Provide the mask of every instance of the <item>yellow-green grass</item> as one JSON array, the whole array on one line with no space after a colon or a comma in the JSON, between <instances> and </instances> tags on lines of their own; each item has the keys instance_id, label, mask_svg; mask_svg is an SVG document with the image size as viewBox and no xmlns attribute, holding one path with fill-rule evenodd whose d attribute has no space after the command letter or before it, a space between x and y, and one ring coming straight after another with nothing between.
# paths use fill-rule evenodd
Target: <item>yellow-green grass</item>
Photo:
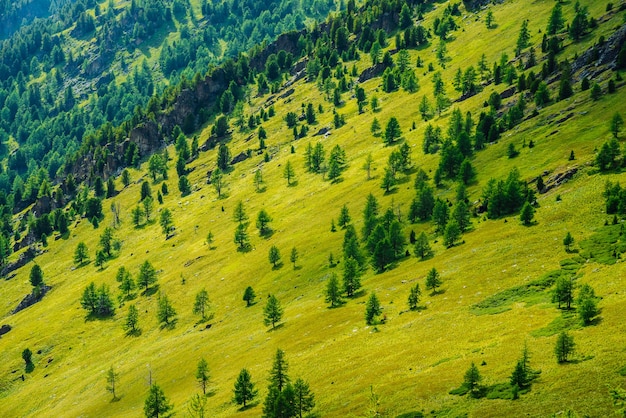
<instances>
[{"instance_id":1,"label":"yellow-green grass","mask_svg":"<svg viewBox=\"0 0 626 418\"><path fill-rule=\"evenodd\" d=\"M474 230L464 235L464 244L448 249L434 243L435 257L422 263L413 256L382 275L369 270L362 281L366 291L378 293L388 322L375 328L364 325L364 295L337 309L327 309L323 293L328 274L341 274L341 266L328 268L328 253L340 256L343 232L330 233L331 220L337 218L341 205L347 204L358 231L361 226L361 212L368 192L377 196L382 212L394 203L406 214L413 194L412 181L401 184L395 193L385 196L380 187L380 174L392 149L368 132L374 116L384 125L391 116L398 116L407 142L412 146L414 163L434 172L439 157L422 155L421 144L425 123L421 122L416 105L423 94L432 97L431 76L420 76L421 90L414 94L377 92L379 78L363 84L369 97L375 93L381 101L381 112L359 114L353 99L344 93L345 105L338 110L348 123L327 138L310 136L332 122L332 104L323 101L314 83L298 82L290 102L276 101L277 116L264 123L273 159L265 164L260 154L236 166L227 177L226 198L220 199L211 185L206 185L206 171L215 168L216 150L208 151L190 165L193 194L180 198L175 170L170 169L165 207L173 211L177 233L167 241L156 222L135 230L129 212L138 202L141 179L149 179L145 170L131 170L133 184L103 204L106 215L99 230L83 219L67 240L49 240L48 252L36 259L53 289L42 301L16 315L8 315L30 288L27 277L32 263L18 271L14 278L0 283L3 296L0 314L14 329L0 339L2 387L1 416L141 416L149 375L161 385L181 416L186 413L185 402L199 390L193 377L198 359L206 357L212 373L210 416L259 416L260 405L240 413L231 401L234 380L243 366L250 370L263 400L272 357L278 347L286 351L292 378L300 376L309 381L317 399L317 409L325 416L360 416L368 409L370 385L381 398L381 406L391 414L414 410L447 410L452 417L465 413L475 416L545 415L572 408L581 414L607 415L612 409L607 387L622 384L617 371L625 365L622 335L624 266L588 263L581 270L580 283L590 283L601 298L601 324L572 331L578 347L577 364L557 365L553 354L554 336L533 337L561 315L546 296L546 302L530 306L515 302L511 310L495 315L471 315L470 308L490 295L535 279L559 266L559 261L572 256L564 251L562 239L569 230L578 243L602 227L605 220L601 192L606 179L626 181L625 174L597 175L584 165L594 158L594 150L610 137L607 121L614 111L625 112L622 90L595 103L588 100L588 92L576 93L573 98L546 108L476 156L477 182L468 189L473 200L477 200L487 179L504 177L516 165L525 179L575 164L583 169L572 181L540 197L535 226L523 227L515 216L497 220L473 219ZM175 329L160 329L156 319L156 296L139 296L119 308L114 319L87 321L78 300L89 281L116 287L115 274L120 265L129 268L135 276L142 261L150 260L159 272L159 290L167 294L179 314ZM543 371L530 393L516 401L470 400L446 394L459 385L470 362L479 363L487 384L506 382L525 342L530 347L532 368ZM462 48L463 36L475 33L474 39L490 36L482 22L468 22L449 47L453 60L443 74L449 81L457 67L475 64L486 45L492 45L489 60L497 60L503 48L512 51L519 24L518 15L507 9L519 1L493 7L500 30L511 24L515 36L494 36L482 46ZM122 227L114 232L122 242L121 253L100 272L92 264L73 270L72 256L77 243L84 240L93 256L102 228L111 223L110 200L122 206ZM303 170L303 155L306 144L322 141L327 151L336 143L345 148L350 166L335 185ZM306 138L293 142L297 154L290 154L291 134L281 117L307 102L322 103L325 110ZM433 266L442 273L444 294L423 296L424 311L407 312L408 288L418 281L424 290L424 276ZM242 201L250 218L251 252L236 252L232 213L236 202ZM262 310L268 293L276 294L285 309L283 325L271 332L262 324ZM209 291L215 316L209 330L191 313L195 294L204 287ZM126 337L122 325L130 302L138 304L142 335ZM273 217L274 234L268 239L259 237L253 223L261 207ZM235 132L229 146L233 155L258 146L257 138L244 142L249 133ZM105 373L113 365L120 375L117 403L105 390ZM457 106L478 116L491 87ZM35 369L22 383L23 363L20 353L27 346L34 352ZM281 249L284 267L273 271L267 257L271 244ZM281 174L288 159L295 165L298 184L289 188ZM523 148L517 159L507 160L506 149L511 140L519 147L533 138L534 149ZM376 159L375 179L367 181L362 166L368 152ZM247 309L241 298L247 285L254 286L258 303ZM548 115L575 112L575 117L557 127L548 121ZM547 16L549 8L533 3L531 26L544 27L533 16ZM261 166L267 190L255 193L253 174ZM405 232L425 230L433 237L433 226L429 223L405 226ZM453 200L455 184L447 183L436 194ZM299 250L298 269L294 270L288 260L292 246ZM431 122L446 127L450 109ZM203 243L209 230L216 236L213 250ZM268 97L253 99L249 109L258 110ZM435 60L430 49L416 52L428 62ZM363 56L358 68L369 66L369 57ZM570 150L575 150L576 161L567 161ZM208 137L208 128L200 134L201 142ZM411 121L417 121L417 130L409 131Z\"/></svg>"}]
</instances>

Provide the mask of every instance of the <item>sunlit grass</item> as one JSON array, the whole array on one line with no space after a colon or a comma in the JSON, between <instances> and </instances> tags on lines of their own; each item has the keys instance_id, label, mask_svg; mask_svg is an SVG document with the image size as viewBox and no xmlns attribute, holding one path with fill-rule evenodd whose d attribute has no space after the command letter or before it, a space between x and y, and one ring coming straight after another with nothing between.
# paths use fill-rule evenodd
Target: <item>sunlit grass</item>
<instances>
[{"instance_id":1,"label":"sunlit grass","mask_svg":"<svg viewBox=\"0 0 626 418\"><path fill-rule=\"evenodd\" d=\"M362 280L366 292L376 291L388 321L375 329L364 324L365 295L329 310L322 296L329 273L341 275L342 263L333 269L328 266L328 254L340 257L343 231L330 232L331 222L345 203L359 232L366 195L375 194L383 212L392 205L407 213L413 194L412 178L385 197L379 181L391 149L369 133L374 116L384 125L392 115L398 118L416 164L433 174L439 158L420 152L424 128L417 107L423 94L432 99L431 74L420 74L420 90L414 94L399 92L384 95L376 78L363 84L368 96L378 95L381 111L360 113L347 92L339 111L348 123L325 137L312 135L323 127L332 126L332 104L323 100L314 83L298 82L291 98L275 100L276 116L263 124L268 134L267 144L272 160L266 164L260 154L236 165L227 178L226 197L219 200L205 173L215 168L216 150L207 151L189 166L193 193L181 198L172 159L164 206L173 212L176 231L167 241L157 222L135 230L129 212L138 204L142 179L150 180L145 170L131 170L133 183L114 198L103 202L106 215L99 230L83 219L67 240L50 238L47 252L36 259L53 289L41 302L11 317L10 312L30 289L28 274L32 263L1 284L0 313L14 329L0 339L0 416L141 416L150 376L161 385L181 416L186 412L185 402L199 390L193 376L200 357L208 359L215 394L209 398L210 416L260 416L261 406L240 413L231 401L234 380L243 366L249 369L263 399L272 356L279 347L286 352L292 378L300 376L309 381L323 416L360 416L368 409L370 385L380 397L382 407L393 415L412 410L441 411L448 415L494 416L545 415L572 408L580 414L607 415L612 409L606 385L620 385L619 369L623 367L624 265L620 262L610 266L592 261L580 265L578 282L591 284L601 298L601 323L571 331L577 343L577 364L558 366L553 356L554 329L560 329L562 317L545 291L530 298L507 299L506 310L475 316L473 307L489 298L537 281L551 271L563 268L560 261L574 257L566 252L561 240L569 230L578 244L598 233L606 219L601 192L606 179L626 181L625 174L596 175L590 166L596 148L609 138L608 121L613 112L626 110L622 91L592 103L586 91L546 108L476 155L477 182L468 189L472 201L477 201L488 178L503 178L516 166L524 179L578 165L580 171L570 182L539 197L535 227L522 227L517 216L494 220L473 218L474 230L463 236L464 243L450 249L433 243L434 257L422 262L411 256L383 275L368 271ZM458 66L475 65L483 50L491 63L505 50L512 54L521 18L531 18L532 40L537 50L551 4L513 2L492 6L499 28L489 31L471 15L449 45L452 61L443 73L449 81ZM146 259L159 271L159 291L167 293L179 315L175 329L160 329L156 319L156 295L138 297L121 305L113 319L88 322L78 300L88 282L107 283L116 292L115 273L123 265L135 276ZM506 382L526 342L530 348L532 367L543 371L530 392L516 401L470 400L448 395L449 390L459 386L471 361L477 363L487 385ZM335 185L303 170L306 144L321 141L327 152L337 143L346 150L349 166ZM122 205L122 227L114 232L123 243L119 255L98 271L93 264L93 255L103 228L111 223L110 200ZM300 113L302 102L325 108L306 138L294 141L282 118L289 111ZM423 296L424 311L408 312L408 289L417 281L422 287L427 272L435 266L443 278L442 294ZM236 252L232 212L238 201L243 202L250 220L251 252ZM276 294L285 310L282 326L273 331L263 325L262 310L269 293ZM207 288L215 315L208 330L191 311L196 292ZM258 146L256 134L235 131L228 145L233 156ZM139 308L141 336L127 337L122 326L130 302ZM493 88L492 84L474 98L452 105L477 116ZM256 214L263 208L273 217L271 238L260 237L255 227ZM89 246L92 263L74 270L72 259L75 246L82 240ZM118 403L105 390L105 373L112 365L120 374ZM23 371L22 350L28 346L34 353L35 370L20 381ZM278 246L285 265L274 271L267 258L270 246ZM298 185L289 188L282 172L288 159L295 166ZM257 292L257 303L247 309L241 297L248 284ZM257 194L253 185L254 170L262 167L266 190ZM375 159L374 179L368 181L362 166L369 152ZM456 184L446 182L436 195L453 200ZM419 54L427 64L436 61L430 48L410 54L413 62ZM434 232L431 223L404 226L407 237L410 230ZM248 112L260 109L269 95L256 99L254 89ZM505 149L512 140L522 153L509 161ZM451 109L430 121L445 128ZM298 270L288 260L293 246L299 251ZM204 243L209 230L215 235L214 250ZM560 125L554 121L572 111L575 116ZM365 55L358 64L360 71L371 63ZM210 127L199 134L200 144L208 138ZM523 148L532 138L535 148ZM596 3L587 2L596 16ZM577 160L567 161L572 149ZM451 82L445 83L453 100ZM152 185L154 196L161 183Z\"/></svg>"}]
</instances>

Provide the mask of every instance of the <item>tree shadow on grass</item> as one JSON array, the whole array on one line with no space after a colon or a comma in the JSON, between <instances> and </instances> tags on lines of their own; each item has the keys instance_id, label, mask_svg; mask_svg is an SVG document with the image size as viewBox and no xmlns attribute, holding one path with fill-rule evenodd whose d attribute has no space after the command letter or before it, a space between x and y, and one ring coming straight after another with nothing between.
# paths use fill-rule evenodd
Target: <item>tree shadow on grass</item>
<instances>
[{"instance_id":1,"label":"tree shadow on grass","mask_svg":"<svg viewBox=\"0 0 626 418\"><path fill-rule=\"evenodd\" d=\"M256 402L250 403L248 405L240 407L238 410L238 411L242 412L255 407L259 405L259 401L254 401Z\"/></svg>"},{"instance_id":2,"label":"tree shadow on grass","mask_svg":"<svg viewBox=\"0 0 626 418\"><path fill-rule=\"evenodd\" d=\"M364 289L360 289L352 295L353 296L349 298L351 299L355 299L360 298L366 295L367 293Z\"/></svg>"},{"instance_id":3,"label":"tree shadow on grass","mask_svg":"<svg viewBox=\"0 0 626 418\"><path fill-rule=\"evenodd\" d=\"M100 321L114 320L114 316L113 314L107 315L99 315L95 313L90 313L85 316L85 322Z\"/></svg>"},{"instance_id":4,"label":"tree shadow on grass","mask_svg":"<svg viewBox=\"0 0 626 418\"><path fill-rule=\"evenodd\" d=\"M25 366L25 373L29 374L33 372L35 367L34 363L32 362L27 362Z\"/></svg>"},{"instance_id":5,"label":"tree shadow on grass","mask_svg":"<svg viewBox=\"0 0 626 418\"><path fill-rule=\"evenodd\" d=\"M434 258L434 252L430 252L423 257L417 257L421 263L421 261L426 261L431 259Z\"/></svg>"},{"instance_id":6,"label":"tree shadow on grass","mask_svg":"<svg viewBox=\"0 0 626 418\"><path fill-rule=\"evenodd\" d=\"M139 328L134 329L136 330L129 330L126 332L126 336L131 337L138 337L142 335L142 330Z\"/></svg>"},{"instance_id":7,"label":"tree shadow on grass","mask_svg":"<svg viewBox=\"0 0 626 418\"><path fill-rule=\"evenodd\" d=\"M243 246L238 246L237 248L237 252L243 253L247 253L251 251L252 250L252 246L249 244L247 244Z\"/></svg>"},{"instance_id":8,"label":"tree shadow on grass","mask_svg":"<svg viewBox=\"0 0 626 418\"><path fill-rule=\"evenodd\" d=\"M347 301L343 300L336 302L336 304L335 305L331 305L326 308L328 309L337 309L343 307L345 304L346 306Z\"/></svg>"},{"instance_id":9,"label":"tree shadow on grass","mask_svg":"<svg viewBox=\"0 0 626 418\"><path fill-rule=\"evenodd\" d=\"M284 322L282 322L269 329L268 330L267 332L271 332L276 331L284 327L285 326Z\"/></svg>"},{"instance_id":10,"label":"tree shadow on grass","mask_svg":"<svg viewBox=\"0 0 626 418\"><path fill-rule=\"evenodd\" d=\"M268 229L262 233L260 233L260 237L267 239L271 238L274 234L274 230L270 229Z\"/></svg>"},{"instance_id":11,"label":"tree shadow on grass","mask_svg":"<svg viewBox=\"0 0 626 418\"><path fill-rule=\"evenodd\" d=\"M170 330L174 329L178 321L178 319L177 318L173 318L169 323L163 323L160 325L160 329L163 330L165 329Z\"/></svg>"},{"instance_id":12,"label":"tree shadow on grass","mask_svg":"<svg viewBox=\"0 0 626 418\"><path fill-rule=\"evenodd\" d=\"M440 295L446 293L446 289L435 289L428 295L433 296L435 296Z\"/></svg>"},{"instance_id":13,"label":"tree shadow on grass","mask_svg":"<svg viewBox=\"0 0 626 418\"><path fill-rule=\"evenodd\" d=\"M278 270L282 268L284 264L281 262L280 262L276 263L276 264L272 266L272 270L274 271Z\"/></svg>"},{"instance_id":14,"label":"tree shadow on grass","mask_svg":"<svg viewBox=\"0 0 626 418\"><path fill-rule=\"evenodd\" d=\"M294 187L298 186L299 183L298 180L295 180L291 181L288 185L288 187Z\"/></svg>"},{"instance_id":15,"label":"tree shadow on grass","mask_svg":"<svg viewBox=\"0 0 626 418\"><path fill-rule=\"evenodd\" d=\"M144 296L148 297L153 295L158 292L159 288L159 286L158 284L143 290L145 291L141 292L141 295Z\"/></svg>"}]
</instances>

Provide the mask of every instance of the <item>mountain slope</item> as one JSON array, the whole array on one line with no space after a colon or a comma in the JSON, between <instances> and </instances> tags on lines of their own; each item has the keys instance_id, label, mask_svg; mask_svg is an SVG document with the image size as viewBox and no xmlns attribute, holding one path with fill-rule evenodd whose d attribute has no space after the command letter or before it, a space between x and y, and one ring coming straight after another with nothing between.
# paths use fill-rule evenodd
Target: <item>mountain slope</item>
<instances>
[{"instance_id":1,"label":"mountain slope","mask_svg":"<svg viewBox=\"0 0 626 418\"><path fill-rule=\"evenodd\" d=\"M240 412L232 402L232 387L239 371L246 366L260 390L260 404L267 394L266 381L276 348L285 350L291 378L305 377L316 396L316 411L325 416L363 415L372 407L370 387L379 398L380 410L391 416L413 410L437 416L504 416L526 414L537 417L570 409L581 415L607 415L614 410L607 388L623 384L622 370L623 263L602 264L584 242L605 232L612 217L606 214L602 191L606 181L624 181L626 176L618 170L600 174L594 164L596 151L612 137L608 121L615 112L624 114L623 81L617 81L617 92L594 101L578 87L582 72L574 74L574 96L535 109L531 95L523 119L470 159L478 174L466 189L475 212L471 227L454 246L446 249L432 222L408 222L416 169L421 167L433 179L443 154L423 154L422 143L428 122L446 132L456 108L477 120L492 92L502 93L510 86L486 80L480 91L423 121L418 106L423 95L433 102L433 73L440 72L452 101L461 96L451 88L456 70L476 63L484 52L489 63L498 62L503 51L512 56L520 20L527 17L540 64L527 70L540 73L546 55L538 53L551 6L511 1L491 8L499 27L488 30L483 22L487 9L454 18L460 26L446 42L449 58L442 67L436 59L437 39L432 37L428 46L409 50L411 64L420 56L425 67L416 68L420 90L384 92L383 76L360 83L370 103L361 114L351 93L344 92L336 109L347 124L335 129L332 99L326 101L323 83L301 79L273 94L259 94L253 85L243 115L260 115L272 101L275 114L261 123L267 133L266 150L259 150L258 128L239 130L231 117L232 135L222 139L234 157L251 149L251 157L232 166L222 198L207 180L207 171L215 171L218 147L208 149L186 165L193 192L183 198L176 187L179 178L172 158L166 182L170 190L148 224L135 229L130 211L138 205L142 181L149 181L155 196L163 181L152 181L146 164L130 170L132 183L124 189L116 178L117 196L103 200L104 216L97 230L85 218L75 218L69 235L48 242L47 252L35 258L52 289L40 302L11 316L10 312L30 289L28 277L32 263L16 271L16 276L1 283L4 298L0 312L13 329L2 337L2 415L136 416L141 413L150 378L159 383L179 414L185 414L187 400L199 390L193 376L200 357L208 359L212 378L208 407L210 416L260 416L262 404ZM345 203L360 237L366 198L371 192L379 202L381 217L389 207L400 212L404 234L426 232L435 254L423 262L413 255L401 257L379 274L371 266L362 278L364 293L331 310L324 301L324 289L331 273L342 276L346 260L342 259L343 230L330 231ZM168 295L179 314L174 329L161 329L156 319L157 293L121 303L113 319L87 320L79 301L88 282L106 283L117 294L116 270L123 265L135 276L146 259L158 269L159 291ZM550 185L552 176L577 169L571 180L537 196L535 225L522 226L518 214L493 218L479 212L489 178L504 179L515 166L533 188L539 174ZM585 328L551 302L551 287L527 294L507 293L505 304L484 307L489 298L573 265L577 284L590 283L600 298L600 320ZM471 362L477 363L487 385L507 382L525 344L531 352L531 367L542 372L530 391L516 400L469 399L447 394L460 385ZM392 115L399 119L404 143L409 144L414 169L399 175L392 193L384 193L381 183L389 155L403 144L387 146L369 131L374 117L385 127ZM320 142L328 153L337 144L346 151L347 167L337 182L304 170L306 147ZM111 204L120 203L122 224L113 232L121 242L120 252L100 270L94 266L94 253L104 226L112 225ZM614 12L577 45L561 34L565 47L558 59L572 62L603 35L608 39L624 15ZM232 213L241 201L250 219L250 252L238 252L233 239L236 226ZM289 111L298 114L311 102L317 114L306 136L296 140L284 120ZM568 328L577 345L574 363L557 365L552 351L559 330ZM285 309L282 325L273 330L263 325L263 309L268 294L276 295ZM195 294L206 287L215 315L208 330L192 312ZM382 302L385 322L368 327L364 321L365 302L374 291ZM126 337L122 326L130 304L139 307L141 336ZM104 376L111 365L120 373L119 401L111 403ZM260 237L255 228L256 215L263 208L273 217L271 237ZM443 178L434 196L455 203L458 181ZM176 232L167 240L156 220L165 208L172 210ZM425 289L425 276L434 267L442 274L442 292L432 296ZM82 240L89 247L91 264L76 268L72 260L75 247ZM409 312L406 299L415 282L423 289L422 310ZM22 350L28 346L34 353L35 369L22 380ZM359 74L372 66L370 57L363 51L359 60L345 63ZM273 270L267 255L272 244L282 253L283 266ZM258 303L247 308L241 297L247 285L255 288ZM575 238L577 254L565 252L562 239L569 230ZM289 187L283 175L288 160L295 168L297 183ZM445 6L439 5L420 22L429 29ZM209 125L198 133L198 143L216 142ZM257 193L253 180L261 167L266 189ZM612 71L603 71L594 78L606 90ZM369 181L363 166L371 152L375 168ZM604 16L604 6L587 1L592 16ZM554 98L558 89L557 72L547 78ZM294 269L288 258L293 246L301 254ZM517 94L502 101L508 111L520 99ZM520 155L509 159L508 146L513 143ZM378 96L380 111L371 111L372 96ZM328 260L331 251L340 264L330 268ZM213 250L205 242L208 232L214 233ZM330 135L312 135L328 127ZM568 21L574 16L570 7L565 9ZM170 158L176 154L174 145L168 145ZM391 36L386 51L396 46ZM501 119L505 110L493 112Z\"/></svg>"}]
</instances>

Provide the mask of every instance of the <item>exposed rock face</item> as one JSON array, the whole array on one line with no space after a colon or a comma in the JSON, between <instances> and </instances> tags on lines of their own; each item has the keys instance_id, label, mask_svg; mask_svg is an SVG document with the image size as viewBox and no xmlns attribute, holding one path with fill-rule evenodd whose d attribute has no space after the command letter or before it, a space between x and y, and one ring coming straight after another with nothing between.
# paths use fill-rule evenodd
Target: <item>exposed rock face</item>
<instances>
[{"instance_id":1,"label":"exposed rock face","mask_svg":"<svg viewBox=\"0 0 626 418\"><path fill-rule=\"evenodd\" d=\"M366 69L359 75L358 82L361 83L378 76L383 73L384 69L384 65L381 63L379 63L375 65Z\"/></svg>"},{"instance_id":2,"label":"exposed rock face","mask_svg":"<svg viewBox=\"0 0 626 418\"><path fill-rule=\"evenodd\" d=\"M0 327L0 336L1 336L11 331L12 327L10 325L6 324L5 324Z\"/></svg>"},{"instance_id":3,"label":"exposed rock face","mask_svg":"<svg viewBox=\"0 0 626 418\"><path fill-rule=\"evenodd\" d=\"M140 156L144 156L163 146L164 144L160 135L156 123L149 121L141 124L134 128L130 133L130 141L138 145Z\"/></svg>"},{"instance_id":4,"label":"exposed rock face","mask_svg":"<svg viewBox=\"0 0 626 418\"><path fill-rule=\"evenodd\" d=\"M44 285L36 292L34 289L32 293L25 296L20 303L12 312L14 314L26 308L31 306L41 300L45 295L51 288L50 286Z\"/></svg>"},{"instance_id":5,"label":"exposed rock face","mask_svg":"<svg viewBox=\"0 0 626 418\"><path fill-rule=\"evenodd\" d=\"M545 182L545 186L542 192L543 193L560 186L570 180L577 173L579 168L575 166L561 172L555 173L548 178Z\"/></svg>"},{"instance_id":6,"label":"exposed rock face","mask_svg":"<svg viewBox=\"0 0 626 418\"><path fill-rule=\"evenodd\" d=\"M612 34L609 39L605 41L602 45L594 45L578 57L572 64L572 74L582 69L581 77L588 77L592 78L599 72L604 71L600 67L607 65L610 69L615 69L617 62L617 58L620 50L626 41L626 23L623 23L621 27Z\"/></svg>"},{"instance_id":7,"label":"exposed rock face","mask_svg":"<svg viewBox=\"0 0 626 418\"><path fill-rule=\"evenodd\" d=\"M231 160L230 164L233 165L238 163L244 161L249 158L248 154L244 152L242 152L236 156Z\"/></svg>"},{"instance_id":8,"label":"exposed rock face","mask_svg":"<svg viewBox=\"0 0 626 418\"><path fill-rule=\"evenodd\" d=\"M32 260L38 255L42 253L36 249L37 248L30 246L24 253L20 254L17 260L9 263L3 267L0 273L1 276L6 277L10 273L15 270L22 267Z\"/></svg>"}]
</instances>

